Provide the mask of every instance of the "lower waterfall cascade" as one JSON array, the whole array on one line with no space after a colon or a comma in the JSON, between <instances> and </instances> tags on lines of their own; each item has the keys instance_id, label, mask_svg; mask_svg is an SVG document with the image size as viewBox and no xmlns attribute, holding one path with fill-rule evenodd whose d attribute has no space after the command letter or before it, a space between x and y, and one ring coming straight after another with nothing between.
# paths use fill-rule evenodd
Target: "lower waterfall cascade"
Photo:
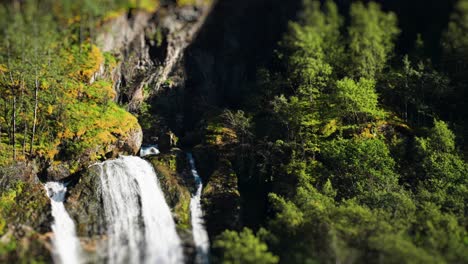
<instances>
[{"instance_id":1,"label":"lower waterfall cascade","mask_svg":"<svg viewBox=\"0 0 468 264\"><path fill-rule=\"evenodd\" d=\"M75 225L66 210L63 203L64 202L67 189L63 183L57 182L47 182L44 186L51 202L52 214L54 221L52 225L52 230L54 235L52 239L53 249L53 258L55 263L60 264L78 264L82 263L81 256L81 249L79 240L76 235Z\"/></svg>"},{"instance_id":2,"label":"lower waterfall cascade","mask_svg":"<svg viewBox=\"0 0 468 264\"><path fill-rule=\"evenodd\" d=\"M108 244L108 263L116 264L123 263L183 263L183 253L181 241L176 231L176 226L169 207L166 202L154 169L150 163L138 157L130 156L122 156L117 159L97 164L101 169L101 189L104 207L104 212L107 224Z\"/></svg>"},{"instance_id":3,"label":"lower waterfall cascade","mask_svg":"<svg viewBox=\"0 0 468 264\"><path fill-rule=\"evenodd\" d=\"M201 195L203 186L201 178L198 173L195 166L195 162L191 153L187 153L187 157L189 161L191 169L191 172L195 180L196 188L196 192L191 198L190 205L191 217L191 221L193 233L193 236L196 248L196 263L203 264L209 264L209 239L208 234L204 225L203 214L201 203Z\"/></svg>"}]
</instances>

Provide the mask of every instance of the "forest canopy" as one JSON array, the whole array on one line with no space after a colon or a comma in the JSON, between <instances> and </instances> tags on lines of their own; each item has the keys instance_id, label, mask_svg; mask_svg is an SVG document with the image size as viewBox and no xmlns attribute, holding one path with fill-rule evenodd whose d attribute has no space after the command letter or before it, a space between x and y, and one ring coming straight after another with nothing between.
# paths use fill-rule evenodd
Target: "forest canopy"
<instances>
[{"instance_id":1,"label":"forest canopy","mask_svg":"<svg viewBox=\"0 0 468 264\"><path fill-rule=\"evenodd\" d=\"M433 57L426 57L422 38L418 37L410 53L399 53L396 48L401 31L396 14L382 9L376 2L352 2L346 15L332 0L323 1L304 0L302 10L297 20L289 23L288 30L280 42L274 58L274 66L258 70L257 89L247 96L256 98L241 106L252 120L253 136L248 145L241 145L236 148L237 154L254 153L233 165L239 167L240 185L249 190L262 189L267 204L264 218L248 221L260 227L255 235L267 244L271 253L279 257L280 263L466 263L468 256L467 210L468 198L468 166L466 159L466 86L463 75L455 71L456 65L448 58L461 58L468 47L465 41L468 25L465 18L468 14L467 1L459 0L439 44L443 52L441 60L448 64L443 66L432 63ZM216 240L218 246L228 242L227 232ZM249 260L240 259L233 262L223 252L229 263L242 263ZM259 170L244 170L254 163ZM235 250L241 256L241 250L225 246L224 250ZM271 260L270 253L265 253L265 260ZM255 104L256 99L269 103Z\"/></svg>"}]
</instances>

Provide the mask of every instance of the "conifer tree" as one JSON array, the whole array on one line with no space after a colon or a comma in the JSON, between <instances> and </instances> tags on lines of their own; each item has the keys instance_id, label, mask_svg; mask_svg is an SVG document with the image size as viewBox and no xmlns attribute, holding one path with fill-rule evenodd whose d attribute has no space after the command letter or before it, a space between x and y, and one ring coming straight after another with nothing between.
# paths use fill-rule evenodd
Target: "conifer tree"
<instances>
[{"instance_id":1,"label":"conifer tree","mask_svg":"<svg viewBox=\"0 0 468 264\"><path fill-rule=\"evenodd\" d=\"M351 67L350 71L353 72L355 77L364 77L370 79L376 78L383 70L387 61L393 54L394 42L399 33L397 25L397 19L394 13L387 13L383 12L378 4L373 2L365 5L361 2L352 3L350 11L351 24L348 29L350 38L349 42L349 46L351 57Z\"/></svg>"}]
</instances>

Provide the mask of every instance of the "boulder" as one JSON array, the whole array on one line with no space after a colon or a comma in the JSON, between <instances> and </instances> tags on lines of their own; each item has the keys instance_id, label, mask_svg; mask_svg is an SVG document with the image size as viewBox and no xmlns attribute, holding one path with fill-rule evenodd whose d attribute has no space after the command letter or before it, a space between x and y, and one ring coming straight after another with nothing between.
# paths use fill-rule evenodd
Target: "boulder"
<instances>
[{"instance_id":1,"label":"boulder","mask_svg":"<svg viewBox=\"0 0 468 264\"><path fill-rule=\"evenodd\" d=\"M44 180L47 181L60 181L65 179L71 176L71 174L69 166L67 163L62 163L54 164L54 163L49 165L46 169L46 174Z\"/></svg>"},{"instance_id":2,"label":"boulder","mask_svg":"<svg viewBox=\"0 0 468 264\"><path fill-rule=\"evenodd\" d=\"M227 229L235 230L240 227L240 207L241 203L240 194L238 190L238 178L232 167L231 162L223 155L222 150L214 146L204 146L198 145L193 150L194 157L196 161L198 171L204 182L204 187L202 195L202 206L204 210L207 230L211 240L222 232Z\"/></svg>"},{"instance_id":3,"label":"boulder","mask_svg":"<svg viewBox=\"0 0 468 264\"><path fill-rule=\"evenodd\" d=\"M142 145L143 139L143 132L140 125L138 124L133 128L129 129L125 135L120 137L117 141L113 143L103 147L101 146L97 146L97 149L93 149L90 153L103 153L105 155L106 159L110 159L118 157L118 155L122 154L127 155L137 155ZM86 166L91 165L88 162Z\"/></svg>"},{"instance_id":4,"label":"boulder","mask_svg":"<svg viewBox=\"0 0 468 264\"><path fill-rule=\"evenodd\" d=\"M129 154L134 155L138 153L141 147L143 139L143 133L141 127L138 125L136 128L132 129L128 132L126 136L123 140L123 144L118 146L120 152Z\"/></svg>"}]
</instances>

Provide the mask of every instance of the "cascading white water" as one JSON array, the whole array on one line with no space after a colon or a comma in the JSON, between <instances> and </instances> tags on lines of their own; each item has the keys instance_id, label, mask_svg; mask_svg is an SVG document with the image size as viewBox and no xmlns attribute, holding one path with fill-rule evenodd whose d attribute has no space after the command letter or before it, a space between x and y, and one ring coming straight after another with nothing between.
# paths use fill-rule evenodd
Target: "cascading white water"
<instances>
[{"instance_id":1,"label":"cascading white water","mask_svg":"<svg viewBox=\"0 0 468 264\"><path fill-rule=\"evenodd\" d=\"M191 167L191 172L195 180L196 188L196 193L192 196L190 204L191 216L191 220L193 232L193 235L197 253L196 262L200 264L205 264L209 263L209 241L208 234L204 226L203 213L201 205L201 194L203 186L201 178L198 173L196 169L195 164L193 157L191 153L186 153Z\"/></svg>"},{"instance_id":2,"label":"cascading white water","mask_svg":"<svg viewBox=\"0 0 468 264\"><path fill-rule=\"evenodd\" d=\"M158 148L158 145L151 145L147 146L142 146L140 152L140 157L142 157L150 155L158 155L160 152Z\"/></svg>"},{"instance_id":3,"label":"cascading white water","mask_svg":"<svg viewBox=\"0 0 468 264\"><path fill-rule=\"evenodd\" d=\"M51 202L52 211L52 215L54 218L54 222L52 225L52 230L54 235L52 240L53 246L53 255L55 263L66 264L77 264L81 263L81 250L80 243L76 235L75 226L73 221L70 217L65 209L63 202L64 202L67 189L63 183L57 182L49 182L44 185Z\"/></svg>"},{"instance_id":4,"label":"cascading white water","mask_svg":"<svg viewBox=\"0 0 468 264\"><path fill-rule=\"evenodd\" d=\"M113 264L124 263L171 263L183 263L183 255L181 242L176 232L176 227L169 208L166 202L153 167L146 161L138 157L128 156L121 156L120 158L98 164L101 168L101 184L104 206L104 211L108 227L108 262Z\"/></svg>"}]
</instances>

